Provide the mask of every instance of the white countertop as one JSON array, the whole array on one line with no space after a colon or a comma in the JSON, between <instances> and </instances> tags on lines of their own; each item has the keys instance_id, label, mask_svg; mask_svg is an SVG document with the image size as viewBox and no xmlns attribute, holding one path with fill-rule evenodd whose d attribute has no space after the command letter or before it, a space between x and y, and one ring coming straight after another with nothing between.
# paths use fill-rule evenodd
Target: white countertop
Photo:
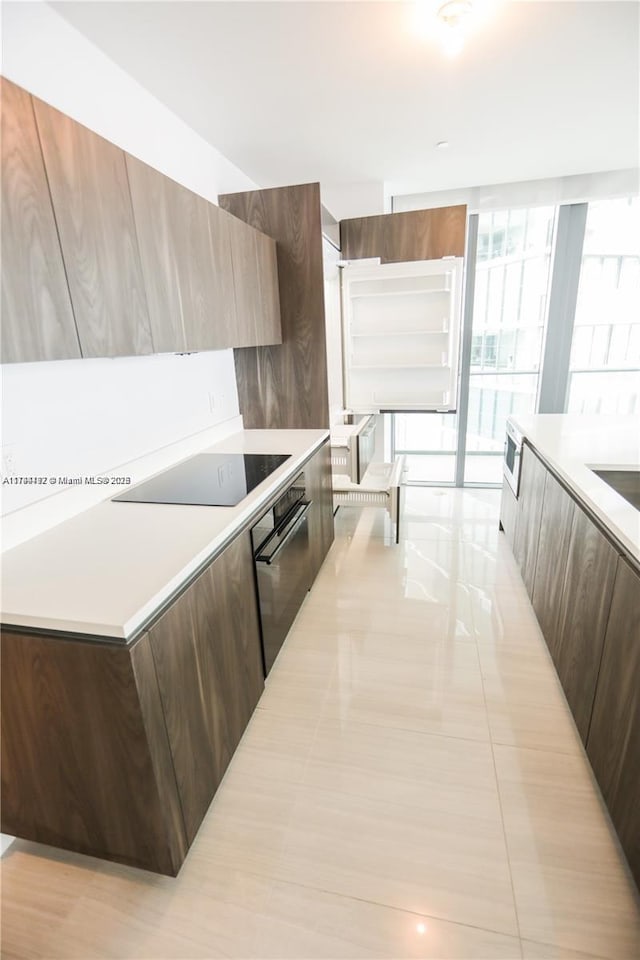
<instances>
[{"instance_id":1,"label":"white countertop","mask_svg":"<svg viewBox=\"0 0 640 960\"><path fill-rule=\"evenodd\" d=\"M526 417L520 416L508 418L555 472L627 550L640 564L640 512L590 469L640 469L640 419L634 416L600 415L564 415L547 414Z\"/></svg>"},{"instance_id":2,"label":"white countertop","mask_svg":"<svg viewBox=\"0 0 640 960\"><path fill-rule=\"evenodd\" d=\"M232 435L200 452L290 454L290 458L235 507L150 504L105 501L2 554L2 624L79 633L124 640L131 638L150 617L269 500L283 481L294 477L298 469L329 435L327 430L246 430Z\"/></svg>"}]
</instances>

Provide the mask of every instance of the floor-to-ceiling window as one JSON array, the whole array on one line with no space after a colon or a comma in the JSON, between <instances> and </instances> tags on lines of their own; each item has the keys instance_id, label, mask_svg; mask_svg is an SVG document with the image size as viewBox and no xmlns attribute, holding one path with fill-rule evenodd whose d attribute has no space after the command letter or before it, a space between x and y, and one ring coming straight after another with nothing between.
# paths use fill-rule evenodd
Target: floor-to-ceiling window
<instances>
[{"instance_id":1,"label":"floor-to-ceiling window","mask_svg":"<svg viewBox=\"0 0 640 960\"><path fill-rule=\"evenodd\" d=\"M452 483L464 476L464 484L494 485L502 483L502 456L507 416L536 413L543 357L553 354L554 340L543 354L554 252L554 243L559 207L550 205L479 214L470 352L463 375L468 381L468 409L465 423L456 414L397 414L392 416L392 453L405 453L409 468L408 483ZM640 198L595 201L588 204L577 304L566 316L566 324L573 330L570 357L566 350L562 370L562 391L566 380L566 412L577 413L640 412ZM582 227L573 239L577 259L582 238ZM548 330L548 338L559 337L558 323ZM553 404L563 413L562 396ZM457 466L456 455L465 458Z\"/></svg>"},{"instance_id":2,"label":"floor-to-ceiling window","mask_svg":"<svg viewBox=\"0 0 640 960\"><path fill-rule=\"evenodd\" d=\"M555 213L553 206L488 213L479 217L475 294L474 300L464 483L502 483L502 455L507 417L513 413L532 413L535 409L545 324Z\"/></svg>"},{"instance_id":3,"label":"floor-to-ceiling window","mask_svg":"<svg viewBox=\"0 0 640 960\"><path fill-rule=\"evenodd\" d=\"M601 201L590 203L588 209L570 361L566 410L572 413L640 413L640 198Z\"/></svg>"}]
</instances>

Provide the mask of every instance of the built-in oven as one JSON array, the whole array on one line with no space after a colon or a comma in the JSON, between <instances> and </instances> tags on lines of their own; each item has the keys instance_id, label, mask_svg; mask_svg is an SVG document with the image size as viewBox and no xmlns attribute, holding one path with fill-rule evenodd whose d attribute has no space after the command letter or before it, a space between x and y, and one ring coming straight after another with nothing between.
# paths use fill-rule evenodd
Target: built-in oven
<instances>
[{"instance_id":1,"label":"built-in oven","mask_svg":"<svg viewBox=\"0 0 640 960\"><path fill-rule=\"evenodd\" d=\"M277 501L252 528L251 533L258 592L265 675L270 671L299 608L311 584L311 570L309 554L308 512L312 502L307 498L305 477L301 472Z\"/></svg>"},{"instance_id":2,"label":"built-in oven","mask_svg":"<svg viewBox=\"0 0 640 960\"><path fill-rule=\"evenodd\" d=\"M519 491L519 484L522 444L522 436L515 426L509 421L507 421L506 428L506 436L504 448L503 469L504 476L517 498Z\"/></svg>"}]
</instances>

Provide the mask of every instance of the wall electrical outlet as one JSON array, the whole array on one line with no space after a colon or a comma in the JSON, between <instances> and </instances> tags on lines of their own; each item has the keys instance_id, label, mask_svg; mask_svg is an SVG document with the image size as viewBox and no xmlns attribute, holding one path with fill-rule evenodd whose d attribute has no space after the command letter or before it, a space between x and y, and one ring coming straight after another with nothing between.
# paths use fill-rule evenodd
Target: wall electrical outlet
<instances>
[{"instance_id":1,"label":"wall electrical outlet","mask_svg":"<svg viewBox=\"0 0 640 960\"><path fill-rule=\"evenodd\" d=\"M208 392L209 411L213 413L217 410L216 396L214 392Z\"/></svg>"},{"instance_id":2,"label":"wall electrical outlet","mask_svg":"<svg viewBox=\"0 0 640 960\"><path fill-rule=\"evenodd\" d=\"M16 453L14 445L7 445L2 448L1 472L3 477L12 477L16 475Z\"/></svg>"}]
</instances>

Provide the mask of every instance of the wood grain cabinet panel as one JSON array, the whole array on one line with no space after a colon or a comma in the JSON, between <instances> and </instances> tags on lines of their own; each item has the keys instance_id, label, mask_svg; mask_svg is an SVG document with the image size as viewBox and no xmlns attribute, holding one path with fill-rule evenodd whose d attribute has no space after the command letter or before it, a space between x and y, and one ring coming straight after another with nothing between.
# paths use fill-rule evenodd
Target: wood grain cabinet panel
<instances>
[{"instance_id":1,"label":"wood grain cabinet panel","mask_svg":"<svg viewBox=\"0 0 640 960\"><path fill-rule=\"evenodd\" d=\"M566 561L563 588L556 633L551 642L551 651L559 677L582 740L586 742L609 612L618 554L581 509L575 509Z\"/></svg>"},{"instance_id":2,"label":"wood grain cabinet panel","mask_svg":"<svg viewBox=\"0 0 640 960\"><path fill-rule=\"evenodd\" d=\"M340 236L341 254L347 259L362 259L378 257L382 258L384 254L385 224L388 215L377 215L368 217L348 219L340 221Z\"/></svg>"},{"instance_id":3,"label":"wood grain cabinet panel","mask_svg":"<svg viewBox=\"0 0 640 960\"><path fill-rule=\"evenodd\" d=\"M255 346L259 342L261 319L261 307L258 263L257 232L241 220L231 215L227 215L227 221L230 234L236 316L236 327L233 344L238 347Z\"/></svg>"},{"instance_id":4,"label":"wood grain cabinet panel","mask_svg":"<svg viewBox=\"0 0 640 960\"><path fill-rule=\"evenodd\" d=\"M212 203L207 203L212 263L209 268L211 275L215 308L214 322L216 341L220 345L217 349L235 346L238 327L232 257L230 216L218 206Z\"/></svg>"},{"instance_id":5,"label":"wood grain cabinet panel","mask_svg":"<svg viewBox=\"0 0 640 960\"><path fill-rule=\"evenodd\" d=\"M574 515L575 505L573 500L551 474L547 471L544 492L544 500L542 508L532 603L534 610L553 659L558 655L558 632L557 628Z\"/></svg>"},{"instance_id":6,"label":"wood grain cabinet panel","mask_svg":"<svg viewBox=\"0 0 640 960\"><path fill-rule=\"evenodd\" d=\"M547 470L529 446L523 444L519 487L518 510L514 544L514 555L519 565L523 581L530 597L533 593L539 535L545 484Z\"/></svg>"},{"instance_id":7,"label":"wood grain cabinet panel","mask_svg":"<svg viewBox=\"0 0 640 960\"><path fill-rule=\"evenodd\" d=\"M331 456L331 449L328 440L304 467L307 486L307 495L313 501L309 513L309 535L311 578L311 584L315 579L334 539L334 525Z\"/></svg>"},{"instance_id":8,"label":"wood grain cabinet panel","mask_svg":"<svg viewBox=\"0 0 640 960\"><path fill-rule=\"evenodd\" d=\"M189 844L193 840L263 689L263 676L256 596L249 533L237 537L150 629L151 643Z\"/></svg>"},{"instance_id":9,"label":"wood grain cabinet panel","mask_svg":"<svg viewBox=\"0 0 640 960\"><path fill-rule=\"evenodd\" d=\"M2 831L10 834L175 876L188 848L147 634L138 640L133 648L2 631Z\"/></svg>"},{"instance_id":10,"label":"wood grain cabinet panel","mask_svg":"<svg viewBox=\"0 0 640 960\"><path fill-rule=\"evenodd\" d=\"M318 183L220 196L220 203L226 210L276 240L282 337L282 344L235 351L235 362L240 406L246 428L326 428L329 424L320 193Z\"/></svg>"},{"instance_id":11,"label":"wood grain cabinet panel","mask_svg":"<svg viewBox=\"0 0 640 960\"><path fill-rule=\"evenodd\" d=\"M619 558L612 599L587 746L587 753L636 882L640 885L640 578L625 560Z\"/></svg>"},{"instance_id":12,"label":"wood grain cabinet panel","mask_svg":"<svg viewBox=\"0 0 640 960\"><path fill-rule=\"evenodd\" d=\"M261 345L277 344L282 342L282 333L280 315L280 306L276 242L266 235L256 231L256 246L260 309L260 320L257 343Z\"/></svg>"},{"instance_id":13,"label":"wood grain cabinet panel","mask_svg":"<svg viewBox=\"0 0 640 960\"><path fill-rule=\"evenodd\" d=\"M170 196L168 178L126 153L125 157L146 291L155 352L185 352L187 348L183 305L181 297L180 266L176 245L179 234L175 219L176 212Z\"/></svg>"},{"instance_id":14,"label":"wood grain cabinet panel","mask_svg":"<svg viewBox=\"0 0 640 960\"><path fill-rule=\"evenodd\" d=\"M357 259L380 257L382 263L440 259L447 256L463 257L465 250L466 220L466 205L458 205L447 207L397 213L340 221L341 250L342 256L347 259Z\"/></svg>"},{"instance_id":15,"label":"wood grain cabinet panel","mask_svg":"<svg viewBox=\"0 0 640 960\"><path fill-rule=\"evenodd\" d=\"M128 154L126 160L144 274L155 347L160 353L220 349L233 345L236 329L236 310L232 285L231 240L227 220L218 216L214 205Z\"/></svg>"},{"instance_id":16,"label":"wood grain cabinet panel","mask_svg":"<svg viewBox=\"0 0 640 960\"><path fill-rule=\"evenodd\" d=\"M123 151L73 120L39 100L34 100L36 117L83 357L102 357L147 354L154 350Z\"/></svg>"},{"instance_id":17,"label":"wood grain cabinet panel","mask_svg":"<svg viewBox=\"0 0 640 960\"><path fill-rule=\"evenodd\" d=\"M1 183L2 300L1 359L3 363L79 358L81 354L37 129L31 96L21 88L1 77L2 118L1 131L2 168Z\"/></svg>"}]
</instances>

